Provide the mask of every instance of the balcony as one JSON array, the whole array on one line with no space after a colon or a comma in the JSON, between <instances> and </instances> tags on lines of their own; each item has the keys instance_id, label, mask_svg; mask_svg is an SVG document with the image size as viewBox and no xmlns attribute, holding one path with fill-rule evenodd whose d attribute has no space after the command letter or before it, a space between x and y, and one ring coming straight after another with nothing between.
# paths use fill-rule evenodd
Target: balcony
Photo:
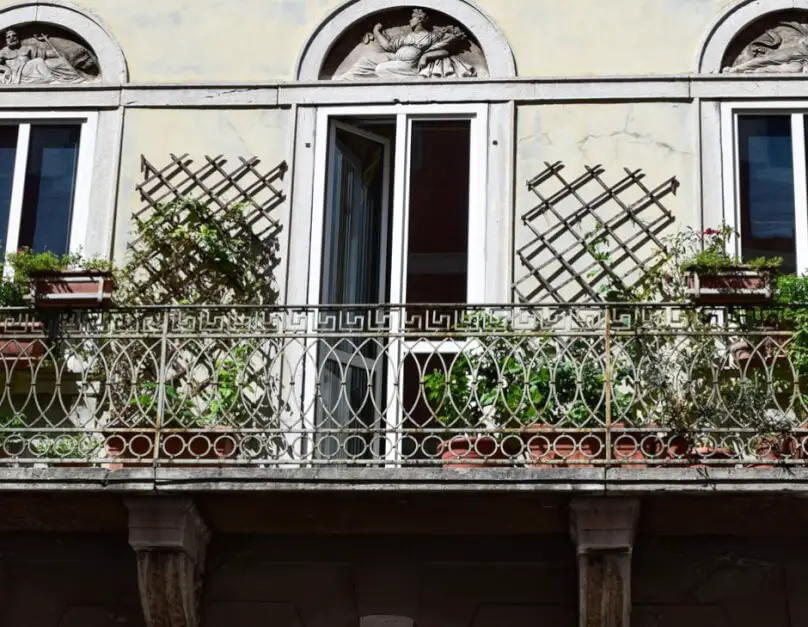
<instances>
[{"instance_id":1,"label":"balcony","mask_svg":"<svg viewBox=\"0 0 808 627\"><path fill-rule=\"evenodd\" d=\"M167 307L37 314L27 310L3 310L0 373L4 385L0 407L0 466L22 468L93 467L107 470L165 468L258 468L291 470L322 467L396 469L432 467L450 475L466 470L626 467L646 471L665 467L755 469L800 466L808 459L808 399L801 376L808 366L808 341L798 323L808 311L797 305L782 309L633 305L288 307Z\"/></svg>"}]
</instances>

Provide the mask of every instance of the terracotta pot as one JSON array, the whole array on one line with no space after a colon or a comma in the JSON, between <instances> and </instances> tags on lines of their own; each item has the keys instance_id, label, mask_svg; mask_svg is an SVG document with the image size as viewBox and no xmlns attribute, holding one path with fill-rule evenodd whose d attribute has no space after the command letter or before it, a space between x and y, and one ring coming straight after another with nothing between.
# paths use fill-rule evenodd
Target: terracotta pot
<instances>
[{"instance_id":1,"label":"terracotta pot","mask_svg":"<svg viewBox=\"0 0 808 627\"><path fill-rule=\"evenodd\" d=\"M502 460L507 458L496 439L491 436L468 437L464 436L458 436L441 443L438 450L442 461L448 466L454 469L490 467L501 467L503 464L487 463L487 461Z\"/></svg>"},{"instance_id":2,"label":"terracotta pot","mask_svg":"<svg viewBox=\"0 0 808 627\"><path fill-rule=\"evenodd\" d=\"M629 467L638 468L647 467L649 463L660 460L663 447L661 442L657 436L650 432L626 430L624 423L613 423L612 428L616 430L611 432L612 452L612 459L617 463Z\"/></svg>"},{"instance_id":3,"label":"terracotta pot","mask_svg":"<svg viewBox=\"0 0 808 627\"><path fill-rule=\"evenodd\" d=\"M173 461L180 460L184 461L189 460L221 461L233 458L238 443L228 428L215 428L208 431L166 433L160 434L158 464L162 466L171 466ZM125 457L133 459L124 463L111 463L104 466L109 469L119 469L125 467L135 467L152 464L154 455L154 433L148 431L113 432L107 435L105 445L108 458ZM184 467L208 467L212 464L180 464Z\"/></svg>"},{"instance_id":4,"label":"terracotta pot","mask_svg":"<svg viewBox=\"0 0 808 627\"><path fill-rule=\"evenodd\" d=\"M703 446L693 447L691 452L693 462L689 466L693 468L705 468L712 465L708 462L715 461L731 460L737 456L729 449ZM730 467L725 464L715 465L721 467ZM705 461L708 463L700 463Z\"/></svg>"},{"instance_id":5,"label":"terracotta pot","mask_svg":"<svg viewBox=\"0 0 808 627\"><path fill-rule=\"evenodd\" d=\"M527 448L530 461L529 467L559 466L564 467L592 467L592 460L605 459L605 447L601 435L584 432L553 432L553 428L548 425L538 425L525 431L527 439Z\"/></svg>"},{"instance_id":6,"label":"terracotta pot","mask_svg":"<svg viewBox=\"0 0 808 627\"><path fill-rule=\"evenodd\" d=\"M690 301L701 304L730 304L763 303L771 301L772 297L772 277L771 273L753 271L745 267L734 267L725 269L708 271L692 270L686 272L687 291Z\"/></svg>"},{"instance_id":7,"label":"terracotta pot","mask_svg":"<svg viewBox=\"0 0 808 627\"><path fill-rule=\"evenodd\" d=\"M7 337L0 339L0 355L8 368L29 369L35 363L41 360L47 352L47 347L45 340L44 328L42 322L11 322L0 325L0 334Z\"/></svg>"},{"instance_id":8,"label":"terracotta pot","mask_svg":"<svg viewBox=\"0 0 808 627\"><path fill-rule=\"evenodd\" d=\"M113 303L113 294L116 288L116 282L111 272L89 271L76 270L72 271L32 273L30 277L31 293L31 298L36 307L42 309L95 308L108 306Z\"/></svg>"}]
</instances>

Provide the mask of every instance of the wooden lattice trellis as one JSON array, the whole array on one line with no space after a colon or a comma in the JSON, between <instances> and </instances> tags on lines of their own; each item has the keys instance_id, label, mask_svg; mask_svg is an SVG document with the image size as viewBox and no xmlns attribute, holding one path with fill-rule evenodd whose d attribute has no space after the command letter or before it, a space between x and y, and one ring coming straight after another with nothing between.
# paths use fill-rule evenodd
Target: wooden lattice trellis
<instances>
[{"instance_id":1,"label":"wooden lattice trellis","mask_svg":"<svg viewBox=\"0 0 808 627\"><path fill-rule=\"evenodd\" d=\"M260 169L261 161L257 157L241 158L232 166L223 156L205 157L198 165L187 155L177 156L171 153L169 163L162 167L155 166L144 156L140 157L143 181L136 187L143 204L132 217L136 225L150 219L159 208L175 201L194 201L206 206L213 216L235 206L241 209L239 225L227 234L233 238L243 238L255 252L256 257L265 261L262 273L274 280L273 273L278 262L277 253L281 224L274 212L287 198L280 184L288 168L286 161L267 171ZM178 276L201 285L196 302L209 302L221 299L222 286L200 280L206 272L201 251L190 243L180 251L172 251L172 258L182 258L183 263L167 266L159 251L150 251L141 257L136 281L132 287L134 300L167 303L180 301L187 302L187 294L177 294ZM129 246L136 250L145 244L136 237ZM177 224L166 223L165 228L171 228ZM233 285L237 285L239 277L233 277Z\"/></svg>"},{"instance_id":2,"label":"wooden lattice trellis","mask_svg":"<svg viewBox=\"0 0 808 627\"><path fill-rule=\"evenodd\" d=\"M581 302L602 300L600 287L607 281L628 289L645 272L657 264L664 252L662 235L674 222L673 214L661 203L665 197L676 192L679 182L673 177L651 190L644 182L645 174L640 170L624 169L625 176L610 185L603 177L605 169L600 166L586 167L582 175L570 180L562 174L565 166L561 162L546 163L543 171L526 183L528 188L540 201L520 218L530 238L515 252L523 270L514 281L513 288L516 299L521 302ZM593 251L593 243L597 239L598 252Z\"/></svg>"}]
</instances>

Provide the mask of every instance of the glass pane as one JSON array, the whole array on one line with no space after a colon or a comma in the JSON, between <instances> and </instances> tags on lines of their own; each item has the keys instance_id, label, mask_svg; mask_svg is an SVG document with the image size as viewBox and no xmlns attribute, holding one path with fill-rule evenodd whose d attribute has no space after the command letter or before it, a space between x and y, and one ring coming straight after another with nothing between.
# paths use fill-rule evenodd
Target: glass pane
<instances>
[{"instance_id":1,"label":"glass pane","mask_svg":"<svg viewBox=\"0 0 808 627\"><path fill-rule=\"evenodd\" d=\"M741 252L744 260L765 256L769 257L780 256L784 258L783 272L794 272L796 268L795 213L793 159L792 151L791 120L789 115L755 115L739 117L739 172L741 215Z\"/></svg>"},{"instance_id":2,"label":"glass pane","mask_svg":"<svg viewBox=\"0 0 808 627\"><path fill-rule=\"evenodd\" d=\"M48 250L61 255L68 250L70 225L73 207L77 162L81 127L77 125L32 125L24 193L19 246L28 246L38 252Z\"/></svg>"},{"instance_id":3,"label":"glass pane","mask_svg":"<svg viewBox=\"0 0 808 627\"><path fill-rule=\"evenodd\" d=\"M407 299L408 303L463 303L467 300L470 151L470 120L456 121L416 121L412 124L409 216L408 227Z\"/></svg>"},{"instance_id":4,"label":"glass pane","mask_svg":"<svg viewBox=\"0 0 808 627\"><path fill-rule=\"evenodd\" d=\"M333 185L330 192L329 212L326 218L326 248L323 259L329 261L328 270L322 278L322 304L371 304L380 302L381 269L383 256L383 220L384 146L378 142L339 128L336 133L336 146L329 163Z\"/></svg>"},{"instance_id":5,"label":"glass pane","mask_svg":"<svg viewBox=\"0 0 808 627\"><path fill-rule=\"evenodd\" d=\"M0 255L4 255L6 246L9 215L14 174L14 169L18 137L18 126L0 126Z\"/></svg>"}]
</instances>

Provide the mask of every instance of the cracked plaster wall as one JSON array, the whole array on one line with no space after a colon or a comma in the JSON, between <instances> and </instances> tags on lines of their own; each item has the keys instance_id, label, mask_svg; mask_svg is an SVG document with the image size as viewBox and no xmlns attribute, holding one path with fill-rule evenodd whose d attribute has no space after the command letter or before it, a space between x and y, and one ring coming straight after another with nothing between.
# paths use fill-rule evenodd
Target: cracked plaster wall
<instances>
[{"instance_id":1,"label":"cracked plaster wall","mask_svg":"<svg viewBox=\"0 0 808 627\"><path fill-rule=\"evenodd\" d=\"M132 82L191 82L206 81L239 82L293 79L296 60L311 32L345 0L229 0L225 9L219 0L140 0L136 2L111 2L107 0L76 0L77 5L96 14L112 32L126 53ZM512 48L521 76L609 75L685 73L691 71L701 38L730 0L479 0L478 4L503 31Z\"/></svg>"},{"instance_id":2,"label":"cracked plaster wall","mask_svg":"<svg viewBox=\"0 0 808 627\"><path fill-rule=\"evenodd\" d=\"M663 103L580 104L521 106L517 111L515 222L515 247L517 251L534 240L536 236L523 224L522 217L540 202L524 183L545 169L545 162L561 161L566 166L562 173L568 182L583 174L585 166L604 166L605 174L601 177L609 184L614 184L626 174L623 168L642 169L646 176L643 182L652 189L674 176L679 184L676 193L665 197L661 203L672 212L679 226L697 225L698 215L697 139L693 106L686 104ZM559 221L552 214L546 213L532 222L533 228L547 230ZM583 205L577 200L570 198L556 207L562 215L569 216ZM629 204L640 199L642 193L636 186L620 194L620 199ZM603 189L592 183L581 191L582 200L592 201ZM558 251L575 244L574 238L565 235L555 244ZM598 211L604 219L620 209L614 202ZM519 260L515 259L514 274L517 281L528 273ZM540 187L545 196L561 188L553 181ZM586 233L594 227L594 220L581 225L581 233ZM558 266L549 266L544 276L550 276ZM624 229L622 234L628 238L634 232ZM650 218L655 213L651 210L642 217ZM564 280L561 275L555 279L554 284ZM528 286L523 286L523 293L530 291Z\"/></svg>"}]
</instances>

